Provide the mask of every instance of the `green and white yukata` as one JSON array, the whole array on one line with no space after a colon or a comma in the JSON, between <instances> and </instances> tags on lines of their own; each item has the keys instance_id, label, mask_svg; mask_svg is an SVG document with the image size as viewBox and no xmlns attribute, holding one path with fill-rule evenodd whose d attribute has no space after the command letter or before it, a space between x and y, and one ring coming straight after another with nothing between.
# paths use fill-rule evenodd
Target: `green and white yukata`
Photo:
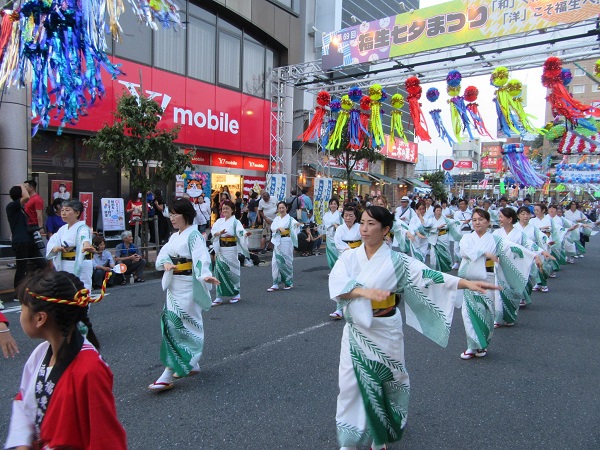
<instances>
[{"instance_id":1,"label":"green and white yukata","mask_svg":"<svg viewBox=\"0 0 600 450\"><path fill-rule=\"evenodd\" d=\"M403 295L405 307L406 323L443 347L447 346L459 278L435 271L420 262L382 244L378 251L368 260L364 245L345 252L340 257L329 276L329 287L330 297L344 304L344 316L346 320L341 345L339 372L339 389L336 417L338 443L342 447L352 447L374 443L378 446L401 439L407 419L409 396L409 378L404 359L404 339L400 309L396 309L394 315L387 317L373 317L371 300L363 298L347 300L338 298L359 286L387 290Z\"/></svg>"},{"instance_id":2,"label":"green and white yukata","mask_svg":"<svg viewBox=\"0 0 600 450\"><path fill-rule=\"evenodd\" d=\"M293 257L294 247L298 247L298 241L297 234L299 231L298 222L287 214L281 218L278 214L274 219L271 225L272 237L271 241L273 245L272 270L273 286L283 282L288 287L293 285ZM282 237L279 228L283 228L289 231L289 236Z\"/></svg>"},{"instance_id":3,"label":"green and white yukata","mask_svg":"<svg viewBox=\"0 0 600 450\"><path fill-rule=\"evenodd\" d=\"M398 251L414 258L421 262L425 262L425 255L420 252L415 244L407 237L407 233L410 232L409 226L402 220L395 220L394 223L393 229L391 230L394 235L392 242L392 248Z\"/></svg>"},{"instance_id":4,"label":"green and white yukata","mask_svg":"<svg viewBox=\"0 0 600 450\"><path fill-rule=\"evenodd\" d=\"M332 212L328 210L323 216L322 220L324 229L326 234L326 253L328 265L331 270L338 258L339 253L335 245L334 239L336 232L336 225L340 226L343 222L342 216L339 211Z\"/></svg>"},{"instance_id":5,"label":"green and white yukata","mask_svg":"<svg viewBox=\"0 0 600 450\"><path fill-rule=\"evenodd\" d=\"M584 246L580 243L580 233L584 233L585 227L581 226L568 233L567 241L573 243L573 246L565 244L565 251L568 256L577 256L585 254L586 251ZM579 224L589 222L586 216L581 211L577 210L574 212L567 208L562 217L563 225L565 228L569 228L577 223ZM570 254L575 247L575 254ZM578 222L582 218L583 222Z\"/></svg>"},{"instance_id":6,"label":"green and white yukata","mask_svg":"<svg viewBox=\"0 0 600 450\"><path fill-rule=\"evenodd\" d=\"M63 225L57 232L52 235L48 242L46 249L46 259L52 261L55 270L60 271L65 271L73 274L81 280L85 288L91 290L92 286L93 263L92 259L85 259L86 254L82 252L83 247L92 245L92 234L91 230L84 221L79 221L69 227L68 224ZM52 248L61 246L74 247L75 260L64 260L61 252L53 253Z\"/></svg>"},{"instance_id":7,"label":"green and white yukata","mask_svg":"<svg viewBox=\"0 0 600 450\"><path fill-rule=\"evenodd\" d=\"M531 269L536 253L524 247L516 242L521 242L524 232L513 228L508 235L504 229L500 228L494 231L492 235L496 242L496 254L499 259L496 269L496 283L503 289L495 292L495 323L502 325L516 323L519 305L527 286Z\"/></svg>"},{"instance_id":8,"label":"green and white yukata","mask_svg":"<svg viewBox=\"0 0 600 450\"><path fill-rule=\"evenodd\" d=\"M162 364L181 376L187 375L192 369L196 369L203 351L204 341L204 331L201 311L211 309L210 285L204 282L204 278L212 276L210 269L210 258L205 240L195 226L190 226L183 231L174 233L166 245L162 247L157 257L156 270L164 270L164 264L168 263L173 264L172 258L184 258L192 260L192 275L177 275L170 271L166 271L162 279L162 286L166 293L166 302L162 312L161 319L162 340L160 354Z\"/></svg>"},{"instance_id":9,"label":"green and white yukata","mask_svg":"<svg viewBox=\"0 0 600 450\"><path fill-rule=\"evenodd\" d=\"M450 236L446 224L446 220L442 215L439 219L431 218L431 227L425 232L430 246L430 266L436 270L447 273L451 271L452 263L452 258L450 252ZM444 226L444 228L439 229L440 226ZM441 231L445 234L440 235Z\"/></svg>"},{"instance_id":10,"label":"green and white yukata","mask_svg":"<svg viewBox=\"0 0 600 450\"><path fill-rule=\"evenodd\" d=\"M552 271L550 261L541 254L543 251L547 251L547 236L530 223L524 228L520 223L516 223L514 228L523 232L527 239L523 239L520 244L537 253L542 260L543 264L542 270L540 270L535 263L532 266L529 278L529 281L525 291L525 300L526 304L531 304L531 293L535 285L546 286L548 277Z\"/></svg>"},{"instance_id":11,"label":"green and white yukata","mask_svg":"<svg viewBox=\"0 0 600 450\"><path fill-rule=\"evenodd\" d=\"M580 231L581 227L577 226L574 230L568 231L567 230L576 224L563 216L555 216L554 220L564 229L565 235L564 244L564 248L565 256L571 258L585 253L585 249L580 242Z\"/></svg>"},{"instance_id":12,"label":"green and white yukata","mask_svg":"<svg viewBox=\"0 0 600 450\"><path fill-rule=\"evenodd\" d=\"M215 255L214 276L219 280L220 284L216 286L216 294L218 298L228 298L239 297L240 293L240 280L241 272L238 254L243 254L246 258L250 257L248 250L247 241L244 228L239 220L233 216L228 219L219 218L212 227L211 232L213 236L212 242ZM231 238L235 237L236 241L236 245L228 247L220 246L220 238L225 237ZM222 236L215 236L216 232L226 231Z\"/></svg>"},{"instance_id":13,"label":"green and white yukata","mask_svg":"<svg viewBox=\"0 0 600 450\"><path fill-rule=\"evenodd\" d=\"M429 250L429 243L427 237L427 232L430 228L432 223L432 217L424 217L422 221L416 214L411 220L409 224L409 229L414 235L414 245L419 254L423 255L423 259L422 262L424 262ZM417 236L417 232L424 236L424 238Z\"/></svg>"},{"instance_id":14,"label":"green and white yukata","mask_svg":"<svg viewBox=\"0 0 600 450\"><path fill-rule=\"evenodd\" d=\"M468 350L487 349L493 333L494 317L494 301L495 295L494 291L486 291L486 295L470 290L461 290L458 295L462 294L462 314L466 337ZM461 262L458 271L459 277L475 281L487 281L495 285L495 273L486 271L486 260L485 253L497 254L496 242L491 233L486 233L481 237L474 232L463 237L460 242Z\"/></svg>"}]
</instances>

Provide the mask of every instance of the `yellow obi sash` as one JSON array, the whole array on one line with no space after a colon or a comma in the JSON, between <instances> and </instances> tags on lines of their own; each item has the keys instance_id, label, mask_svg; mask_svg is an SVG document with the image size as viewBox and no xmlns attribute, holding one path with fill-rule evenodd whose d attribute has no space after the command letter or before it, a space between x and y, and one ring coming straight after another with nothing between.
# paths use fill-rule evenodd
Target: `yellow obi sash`
<instances>
[{"instance_id":1,"label":"yellow obi sash","mask_svg":"<svg viewBox=\"0 0 600 450\"><path fill-rule=\"evenodd\" d=\"M226 247L233 247L237 245L236 243L237 239L235 236L231 236L233 237L223 237L219 238L220 244L221 246Z\"/></svg>"},{"instance_id":2,"label":"yellow obi sash","mask_svg":"<svg viewBox=\"0 0 600 450\"><path fill-rule=\"evenodd\" d=\"M191 275L192 267L192 260L188 260L185 262L181 262L176 264L174 269L173 270L173 274L178 275Z\"/></svg>"},{"instance_id":3,"label":"yellow obi sash","mask_svg":"<svg viewBox=\"0 0 600 450\"><path fill-rule=\"evenodd\" d=\"M280 233L281 237L289 237L290 235L290 230L286 230L286 231Z\"/></svg>"},{"instance_id":4,"label":"yellow obi sash","mask_svg":"<svg viewBox=\"0 0 600 450\"><path fill-rule=\"evenodd\" d=\"M382 301L375 301L371 300L372 308L373 310L386 309L394 306L395 304L396 298L396 294L392 292L387 298Z\"/></svg>"},{"instance_id":5,"label":"yellow obi sash","mask_svg":"<svg viewBox=\"0 0 600 450\"><path fill-rule=\"evenodd\" d=\"M222 237L221 236L220 241L225 242L231 243L231 242L235 243L236 241L236 237Z\"/></svg>"},{"instance_id":6,"label":"yellow obi sash","mask_svg":"<svg viewBox=\"0 0 600 450\"><path fill-rule=\"evenodd\" d=\"M357 248L358 247L362 244L362 240L356 240L354 241L343 241L347 244L348 244L351 249Z\"/></svg>"},{"instance_id":7,"label":"yellow obi sash","mask_svg":"<svg viewBox=\"0 0 600 450\"><path fill-rule=\"evenodd\" d=\"M72 251L74 252L66 252L62 253L62 257L61 255L62 260L73 261L76 259L76 252ZM84 259L91 260L93 256L89 253L84 254Z\"/></svg>"},{"instance_id":8,"label":"yellow obi sash","mask_svg":"<svg viewBox=\"0 0 600 450\"><path fill-rule=\"evenodd\" d=\"M490 259L486 259L485 263L486 271L487 272L493 272L494 270L494 261Z\"/></svg>"},{"instance_id":9,"label":"yellow obi sash","mask_svg":"<svg viewBox=\"0 0 600 450\"><path fill-rule=\"evenodd\" d=\"M448 230L444 229L438 231L438 236L440 236L444 235L448 233Z\"/></svg>"}]
</instances>

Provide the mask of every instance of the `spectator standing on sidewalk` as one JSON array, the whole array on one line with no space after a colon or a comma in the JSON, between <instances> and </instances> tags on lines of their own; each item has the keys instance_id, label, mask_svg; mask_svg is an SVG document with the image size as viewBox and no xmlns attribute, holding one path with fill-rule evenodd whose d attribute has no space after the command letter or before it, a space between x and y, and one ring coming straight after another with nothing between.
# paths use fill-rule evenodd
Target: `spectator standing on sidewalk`
<instances>
[{"instance_id":1,"label":"spectator standing on sidewalk","mask_svg":"<svg viewBox=\"0 0 600 450\"><path fill-rule=\"evenodd\" d=\"M25 212L27 213L28 219L27 224L32 232L35 228L43 234L44 232L44 223L43 218L44 202L40 195L36 192L37 186L37 182L34 180L26 180L24 185L29 195L29 199L25 205Z\"/></svg>"},{"instance_id":2,"label":"spectator standing on sidewalk","mask_svg":"<svg viewBox=\"0 0 600 450\"><path fill-rule=\"evenodd\" d=\"M65 223L62 219L60 212L62 204L64 200L60 198L53 199L51 206L50 204L46 210L47 216L45 230L46 228L47 238L48 239L62 227Z\"/></svg>"},{"instance_id":3,"label":"spectator standing on sidewalk","mask_svg":"<svg viewBox=\"0 0 600 450\"><path fill-rule=\"evenodd\" d=\"M292 218L298 219L297 212L299 210L301 210L301 203L300 196L298 196L296 188L290 191L290 197L286 198L285 202L289 206L288 213Z\"/></svg>"},{"instance_id":4,"label":"spectator standing on sidewalk","mask_svg":"<svg viewBox=\"0 0 600 450\"><path fill-rule=\"evenodd\" d=\"M30 198L28 191L25 184L18 186L14 186L10 189L9 194L12 201L6 206L6 212L11 232L12 240L12 247L16 260L16 271L14 277L14 288L16 289L21 280L25 277L28 271L28 264L32 263L38 268L43 268L47 266L45 259L41 255L40 250L36 245L32 234L28 228L28 217L25 212L24 207Z\"/></svg>"},{"instance_id":5,"label":"spectator standing on sidewalk","mask_svg":"<svg viewBox=\"0 0 600 450\"><path fill-rule=\"evenodd\" d=\"M255 227L257 221L258 207L259 204L258 195L256 192L252 191L250 195L250 199L248 205L248 221L251 228Z\"/></svg>"},{"instance_id":6,"label":"spectator standing on sidewalk","mask_svg":"<svg viewBox=\"0 0 600 450\"><path fill-rule=\"evenodd\" d=\"M309 189L305 187L301 190L302 194L300 197L300 204L302 211L301 222L306 224L310 222L312 218L313 210L313 202L307 194Z\"/></svg>"},{"instance_id":7,"label":"spectator standing on sidewalk","mask_svg":"<svg viewBox=\"0 0 600 450\"><path fill-rule=\"evenodd\" d=\"M198 226L199 233L205 233L206 229L210 225L210 221L211 213L209 205L206 203L203 195L201 195L196 199L198 203L193 203L193 205L196 215L194 220L194 224Z\"/></svg>"},{"instance_id":8,"label":"spectator standing on sidewalk","mask_svg":"<svg viewBox=\"0 0 600 450\"><path fill-rule=\"evenodd\" d=\"M277 215L277 200L271 197L267 191L263 191L261 195L261 199L258 206L258 211L262 219L263 227L263 235L261 241L261 254L265 254L268 247L271 241L271 225L274 219Z\"/></svg>"},{"instance_id":9,"label":"spectator standing on sidewalk","mask_svg":"<svg viewBox=\"0 0 600 450\"><path fill-rule=\"evenodd\" d=\"M121 283L123 285L128 284L130 275L133 275L135 284L136 283L144 282L143 276L146 260L141 257L138 249L133 242L133 237L131 231L124 231L121 235L122 242L116 246L115 261L119 263L123 263L127 266L127 270Z\"/></svg>"}]
</instances>

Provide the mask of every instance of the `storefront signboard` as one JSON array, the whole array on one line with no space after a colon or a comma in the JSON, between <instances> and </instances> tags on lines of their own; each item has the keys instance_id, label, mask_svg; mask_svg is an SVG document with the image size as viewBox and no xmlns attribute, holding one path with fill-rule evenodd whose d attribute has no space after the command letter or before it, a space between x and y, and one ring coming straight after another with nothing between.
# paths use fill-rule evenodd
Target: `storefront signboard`
<instances>
[{"instance_id":1,"label":"storefront signboard","mask_svg":"<svg viewBox=\"0 0 600 450\"><path fill-rule=\"evenodd\" d=\"M241 156L224 154L216 153L211 153L211 165L217 167L221 167L237 169L244 169L244 158Z\"/></svg>"},{"instance_id":2,"label":"storefront signboard","mask_svg":"<svg viewBox=\"0 0 600 450\"><path fill-rule=\"evenodd\" d=\"M388 158L396 160L403 161L415 164L418 162L418 144L411 142L406 142L402 139L397 138L393 139L388 135L386 135L384 141L384 145L380 151L382 155Z\"/></svg>"},{"instance_id":3,"label":"storefront signboard","mask_svg":"<svg viewBox=\"0 0 600 450\"><path fill-rule=\"evenodd\" d=\"M101 198L101 228L105 231L120 231L125 230L125 215L124 202L122 198Z\"/></svg>"},{"instance_id":4,"label":"storefront signboard","mask_svg":"<svg viewBox=\"0 0 600 450\"><path fill-rule=\"evenodd\" d=\"M267 159L248 157L244 157L244 169L249 170L268 172L269 160Z\"/></svg>"},{"instance_id":5,"label":"storefront signboard","mask_svg":"<svg viewBox=\"0 0 600 450\"><path fill-rule=\"evenodd\" d=\"M455 164L455 168L462 169L472 169L473 167L473 161L464 160L462 161L456 161Z\"/></svg>"},{"instance_id":6,"label":"storefront signboard","mask_svg":"<svg viewBox=\"0 0 600 450\"><path fill-rule=\"evenodd\" d=\"M123 75L114 80L103 70L102 75L106 93L103 99L98 99L87 110L87 116L81 116L77 125L67 125L65 129L97 131L105 124L114 124L114 113L118 98L126 93L138 96L143 94L155 101L165 110L158 127L168 128L181 127L177 143L265 156L269 155L270 109L271 105L269 101L165 71L118 58L110 58L114 63L120 64ZM50 121L52 126L60 126L59 120ZM141 92L141 78L144 92Z\"/></svg>"}]
</instances>

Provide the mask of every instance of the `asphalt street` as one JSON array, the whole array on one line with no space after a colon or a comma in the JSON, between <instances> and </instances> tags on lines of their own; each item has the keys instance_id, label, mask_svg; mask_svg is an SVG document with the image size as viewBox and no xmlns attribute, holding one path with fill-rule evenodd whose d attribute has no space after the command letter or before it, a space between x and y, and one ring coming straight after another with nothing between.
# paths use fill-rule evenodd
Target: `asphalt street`
<instances>
[{"instance_id":1,"label":"asphalt street","mask_svg":"<svg viewBox=\"0 0 600 450\"><path fill-rule=\"evenodd\" d=\"M335 428L338 354L343 323L327 318L335 305L328 300L326 256L296 257L294 290L266 293L271 283L271 267L242 268L242 299L237 305L224 304L204 314L206 341L199 375L176 381L175 389L158 394L149 392L146 387L163 372L159 357L161 311L164 299L159 280L149 280L144 284L113 288L102 302L92 307L91 318L102 346L102 353L114 372L117 409L132 449L291 449L336 449ZM406 360L411 379L411 399L408 424L403 440L389 449L600 449L600 408L598 400L600 326L599 238L592 238L586 257L563 269L556 280L550 280L550 293L534 293L533 304L520 312L516 327L496 330L487 358L464 361L458 357L466 345L460 310L456 310L448 348L441 348L410 328L405 326ZM0 360L0 438L5 439L10 416L10 402L18 387L21 372L28 355L38 343L27 338L20 329L17 307L8 304L6 313L22 353L12 360Z\"/></svg>"}]
</instances>

